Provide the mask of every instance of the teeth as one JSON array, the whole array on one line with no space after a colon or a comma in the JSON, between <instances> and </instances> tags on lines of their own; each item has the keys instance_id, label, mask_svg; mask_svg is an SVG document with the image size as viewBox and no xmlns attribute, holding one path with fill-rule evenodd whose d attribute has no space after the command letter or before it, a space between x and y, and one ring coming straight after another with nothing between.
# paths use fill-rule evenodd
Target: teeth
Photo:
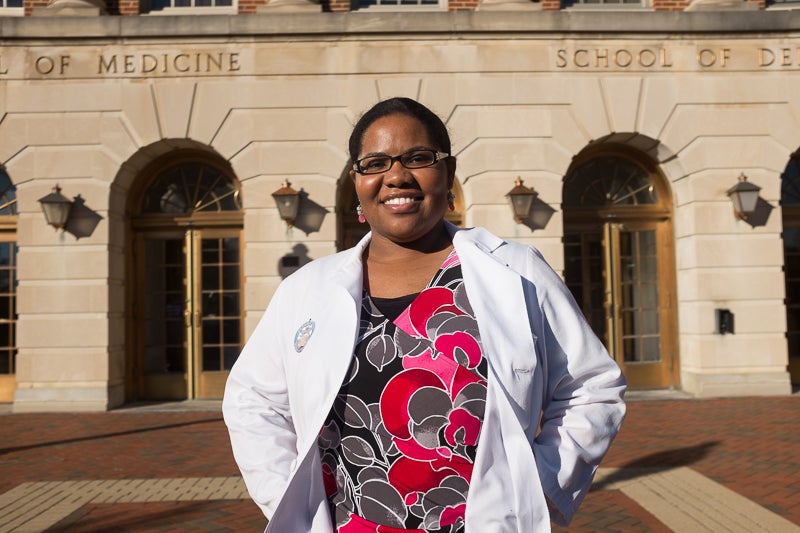
<instances>
[{"instance_id":1,"label":"teeth","mask_svg":"<svg viewBox=\"0 0 800 533\"><path fill-rule=\"evenodd\" d=\"M396 197L398 198L393 198L389 199L384 202L385 204L394 205L400 205L404 204L413 203L414 199L413 198L403 197Z\"/></svg>"}]
</instances>

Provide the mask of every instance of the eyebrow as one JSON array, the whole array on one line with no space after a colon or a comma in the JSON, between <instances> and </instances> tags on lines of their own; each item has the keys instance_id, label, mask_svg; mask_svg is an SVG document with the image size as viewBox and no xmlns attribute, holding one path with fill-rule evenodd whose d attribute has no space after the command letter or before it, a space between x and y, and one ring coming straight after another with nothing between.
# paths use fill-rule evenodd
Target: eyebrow
<instances>
[{"instance_id":1,"label":"eyebrow","mask_svg":"<svg viewBox=\"0 0 800 533\"><path fill-rule=\"evenodd\" d=\"M420 150L424 150L439 151L439 150L426 146L421 145L417 146L414 146L397 155L401 155L413 151ZM369 157L384 156L393 157L395 156L390 156L384 152L372 152L374 153L369 153L362 156L357 159L360 160Z\"/></svg>"}]
</instances>

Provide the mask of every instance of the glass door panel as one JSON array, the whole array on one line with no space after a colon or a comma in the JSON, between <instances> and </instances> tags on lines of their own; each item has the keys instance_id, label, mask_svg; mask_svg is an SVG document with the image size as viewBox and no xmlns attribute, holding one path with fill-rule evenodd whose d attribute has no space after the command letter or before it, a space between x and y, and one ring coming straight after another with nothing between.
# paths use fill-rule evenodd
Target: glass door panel
<instances>
[{"instance_id":1,"label":"glass door panel","mask_svg":"<svg viewBox=\"0 0 800 533\"><path fill-rule=\"evenodd\" d=\"M142 292L143 314L142 318L143 338L143 395L146 399L159 400L186 399L188 394L186 375L187 371L186 356L188 344L186 318L187 308L185 239L182 235L175 237L146 237L143 241L143 267Z\"/></svg>"},{"instance_id":2,"label":"glass door panel","mask_svg":"<svg viewBox=\"0 0 800 533\"><path fill-rule=\"evenodd\" d=\"M625 363L644 363L661 361L659 315L658 278L654 230L636 231L629 231L623 228L618 230L618 242L621 279L619 289L621 296L620 318L624 327L622 334L623 359Z\"/></svg>"},{"instance_id":3,"label":"glass door panel","mask_svg":"<svg viewBox=\"0 0 800 533\"><path fill-rule=\"evenodd\" d=\"M800 151L793 154L781 176L781 205L783 228L784 272L785 278L785 301L787 325L788 367L792 385L800 385Z\"/></svg>"},{"instance_id":4,"label":"glass door panel","mask_svg":"<svg viewBox=\"0 0 800 533\"><path fill-rule=\"evenodd\" d=\"M143 312L141 317L142 335L143 398L153 400L171 400L192 398L221 399L228 372L238 356L242 341L240 255L238 230L206 230L188 229L179 236L148 235L143 238L142 285Z\"/></svg>"},{"instance_id":5,"label":"glass door panel","mask_svg":"<svg viewBox=\"0 0 800 533\"><path fill-rule=\"evenodd\" d=\"M565 277L567 284L593 329L623 370L632 388L646 388L667 387L672 384L672 355L674 350L671 340L671 321L675 319L663 297L665 283L670 283L661 272L659 255L660 241L663 237L657 222L649 223L608 223L588 225L565 234Z\"/></svg>"},{"instance_id":6,"label":"glass door panel","mask_svg":"<svg viewBox=\"0 0 800 533\"><path fill-rule=\"evenodd\" d=\"M788 369L790 373L792 385L800 384L800 210L784 208L784 230L783 234L784 248L784 271L785 279L788 356ZM787 216L786 211L791 211L794 217Z\"/></svg>"},{"instance_id":7,"label":"glass door panel","mask_svg":"<svg viewBox=\"0 0 800 533\"><path fill-rule=\"evenodd\" d=\"M238 236L233 236L217 231L215 236L206 231L200 240L199 266L201 283L199 287L200 320L198 325L199 345L195 359L197 368L196 379L197 398L220 398L224 391L225 380L240 351L242 343L242 328L240 299L241 289L240 254L240 242Z\"/></svg>"},{"instance_id":8,"label":"glass door panel","mask_svg":"<svg viewBox=\"0 0 800 533\"><path fill-rule=\"evenodd\" d=\"M16 325L17 321L16 306L16 290L17 286L16 269L17 245L12 234L0 234L0 402L13 402L16 385Z\"/></svg>"},{"instance_id":9,"label":"glass door panel","mask_svg":"<svg viewBox=\"0 0 800 533\"><path fill-rule=\"evenodd\" d=\"M604 307L606 297L604 261L601 230L599 226L594 229L565 235L565 281L581 308L594 333L608 346L607 325L607 313Z\"/></svg>"}]
</instances>

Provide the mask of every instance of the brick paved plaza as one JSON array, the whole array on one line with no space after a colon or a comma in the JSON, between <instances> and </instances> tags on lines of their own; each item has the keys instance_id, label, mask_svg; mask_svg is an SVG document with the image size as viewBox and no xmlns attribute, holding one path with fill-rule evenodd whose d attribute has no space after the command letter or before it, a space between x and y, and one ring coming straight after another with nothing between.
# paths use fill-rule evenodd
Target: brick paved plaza
<instances>
[{"instance_id":1,"label":"brick paved plaza","mask_svg":"<svg viewBox=\"0 0 800 533\"><path fill-rule=\"evenodd\" d=\"M232 457L218 403L203 404L194 402L87 414L2 414L0 440L0 531L132 532L261 531L266 523L256 506L247 498ZM570 528L554 528L559 532L712 531L800 531L800 395L770 398L630 400L627 420L602 466L594 486Z\"/></svg>"}]
</instances>

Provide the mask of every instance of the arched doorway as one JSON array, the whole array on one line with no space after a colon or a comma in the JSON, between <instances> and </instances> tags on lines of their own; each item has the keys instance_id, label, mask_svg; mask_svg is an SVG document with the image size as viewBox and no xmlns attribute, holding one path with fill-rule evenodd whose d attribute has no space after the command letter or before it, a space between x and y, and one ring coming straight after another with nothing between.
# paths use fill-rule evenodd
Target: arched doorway
<instances>
[{"instance_id":1,"label":"arched doorway","mask_svg":"<svg viewBox=\"0 0 800 533\"><path fill-rule=\"evenodd\" d=\"M575 159L565 179L563 190L565 280L595 332L603 341L612 357L620 364L631 388L665 388L677 385L677 362L675 276L670 194L666 182L649 159L626 147L605 146L589 150Z\"/></svg>"},{"instance_id":2,"label":"arched doorway","mask_svg":"<svg viewBox=\"0 0 800 533\"><path fill-rule=\"evenodd\" d=\"M131 195L130 279L135 280L128 296L132 304L129 369L129 398L146 400L217 399L222 397L225 381L242 345L242 298L241 249L243 220L239 184L229 166L204 154L190 152L178 157L171 155L150 166Z\"/></svg>"},{"instance_id":3,"label":"arched doorway","mask_svg":"<svg viewBox=\"0 0 800 533\"><path fill-rule=\"evenodd\" d=\"M791 158L781 178L781 205L783 221L784 266L787 325L787 337L789 358L788 367L792 384L800 386L800 152L796 152Z\"/></svg>"}]
</instances>

